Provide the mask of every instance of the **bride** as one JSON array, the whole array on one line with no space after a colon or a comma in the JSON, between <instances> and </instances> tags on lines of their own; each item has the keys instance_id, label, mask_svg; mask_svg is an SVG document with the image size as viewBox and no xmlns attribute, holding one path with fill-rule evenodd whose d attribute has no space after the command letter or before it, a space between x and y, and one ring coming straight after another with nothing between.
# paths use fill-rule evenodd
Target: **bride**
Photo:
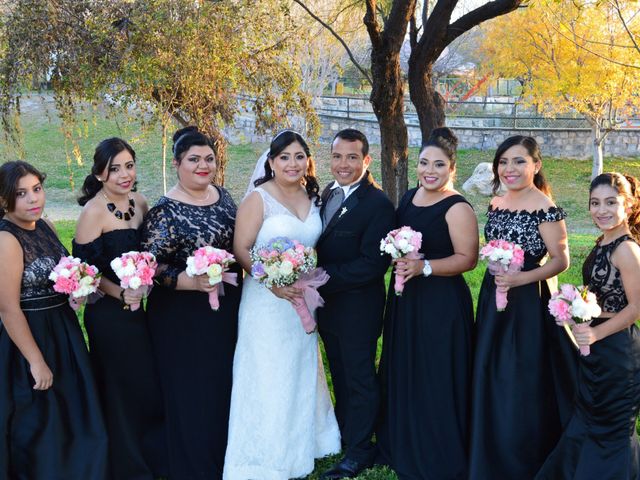
<instances>
[{"instance_id":1,"label":"bride","mask_svg":"<svg viewBox=\"0 0 640 480\"><path fill-rule=\"evenodd\" d=\"M306 334L291 302L301 295L301 290L290 286L267 288L248 276L244 284L240 306L238 340L234 360L229 432L224 471L224 480L284 480L306 476L314 470L314 459L340 451L340 436L332 405L318 348L317 333ZM260 159L255 171L264 170L264 175L251 184L256 188L247 195L238 210L234 238L234 253L238 261L247 272L251 271L250 248L280 235L314 247L322 229L318 203L318 183L314 176L315 167L305 140L297 132L286 130L273 137L265 162Z\"/></svg>"}]
</instances>

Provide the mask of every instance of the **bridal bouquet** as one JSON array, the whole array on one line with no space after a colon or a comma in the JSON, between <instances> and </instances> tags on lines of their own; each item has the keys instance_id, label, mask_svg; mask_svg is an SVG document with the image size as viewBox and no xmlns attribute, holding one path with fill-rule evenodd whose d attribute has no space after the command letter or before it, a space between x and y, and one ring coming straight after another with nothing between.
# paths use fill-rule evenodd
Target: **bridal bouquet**
<instances>
[{"instance_id":1,"label":"bridal bouquet","mask_svg":"<svg viewBox=\"0 0 640 480\"><path fill-rule=\"evenodd\" d=\"M385 238L381 240L380 246L381 254L388 254L395 259L401 258L416 259L423 258L418 252L421 246L422 240L422 234L413 230L409 226L404 226L388 233ZM404 288L405 278L397 273L395 277L394 290L396 295L401 296Z\"/></svg>"},{"instance_id":2,"label":"bridal bouquet","mask_svg":"<svg viewBox=\"0 0 640 480\"><path fill-rule=\"evenodd\" d=\"M586 328L591 322L593 318L601 315L601 309L597 302L595 294L591 292L584 286L577 287L570 284L563 284L558 291L554 293L549 301L548 307L549 311L554 318L559 326L569 326L578 331ZM590 351L590 346L580 346L580 353L584 356L589 355Z\"/></svg>"},{"instance_id":3,"label":"bridal bouquet","mask_svg":"<svg viewBox=\"0 0 640 480\"><path fill-rule=\"evenodd\" d=\"M214 312L220 308L219 296L224 294L223 282L236 286L238 285L237 278L237 273L232 273L228 272L228 267L236 261L234 256L225 250L212 247L213 246L207 246L197 249L187 260L186 274L190 277L207 274L209 280L209 284L217 286L209 294L209 303Z\"/></svg>"},{"instance_id":4,"label":"bridal bouquet","mask_svg":"<svg viewBox=\"0 0 640 480\"><path fill-rule=\"evenodd\" d=\"M56 292L69 295L69 302L71 307L77 311L84 302L87 296L96 292L99 284L101 275L96 267L83 262L78 258L72 256L62 257L48 277L54 282L53 288Z\"/></svg>"},{"instance_id":5,"label":"bridal bouquet","mask_svg":"<svg viewBox=\"0 0 640 480\"><path fill-rule=\"evenodd\" d=\"M481 259L488 261L488 269L490 273L494 275L501 274L512 274L521 270L524 264L524 252L520 246L514 243L499 239L492 240L483 247L480 252ZM507 305L507 292L496 290L496 303L497 311L501 312L505 310Z\"/></svg>"},{"instance_id":6,"label":"bridal bouquet","mask_svg":"<svg viewBox=\"0 0 640 480\"><path fill-rule=\"evenodd\" d=\"M316 328L316 323L312 315L313 311L325 303L317 291L317 288L327 283L329 276L322 268L317 268L317 256L315 250L311 247L306 247L298 241L283 237L277 237L270 240L265 244L253 247L250 252L252 263L251 276L268 288L275 286L292 286L303 289L303 297L295 303L294 307L300 318L303 327L306 333L313 333Z\"/></svg>"},{"instance_id":7,"label":"bridal bouquet","mask_svg":"<svg viewBox=\"0 0 640 480\"><path fill-rule=\"evenodd\" d=\"M158 266L154 255L148 252L144 252L130 251L112 260L110 265L116 275L120 280L120 287L136 290L141 289L143 296L147 295L153 283L153 277ZM130 305L131 311L136 311L140 306L140 302ZM125 309L130 307L125 305Z\"/></svg>"}]
</instances>

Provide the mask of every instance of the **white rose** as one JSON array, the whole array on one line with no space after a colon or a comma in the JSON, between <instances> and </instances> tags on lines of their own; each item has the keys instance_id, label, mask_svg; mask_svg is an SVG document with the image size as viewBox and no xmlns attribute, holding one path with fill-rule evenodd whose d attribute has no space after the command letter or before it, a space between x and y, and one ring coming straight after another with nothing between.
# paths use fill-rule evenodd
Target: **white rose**
<instances>
[{"instance_id":1,"label":"white rose","mask_svg":"<svg viewBox=\"0 0 640 480\"><path fill-rule=\"evenodd\" d=\"M397 250L394 245L389 243L390 244L386 244L384 248L384 252L393 256L396 256L397 254Z\"/></svg>"},{"instance_id":2,"label":"white rose","mask_svg":"<svg viewBox=\"0 0 640 480\"><path fill-rule=\"evenodd\" d=\"M114 272L118 272L122 267L122 262L120 258L118 257L111 261L110 265Z\"/></svg>"},{"instance_id":3,"label":"white rose","mask_svg":"<svg viewBox=\"0 0 640 480\"><path fill-rule=\"evenodd\" d=\"M69 278L71 275L71 271L68 269L64 268L60 270L59 275L65 278Z\"/></svg>"},{"instance_id":4,"label":"white rose","mask_svg":"<svg viewBox=\"0 0 640 480\"><path fill-rule=\"evenodd\" d=\"M54 282L56 282L57 278L58 278L58 274L56 272L52 271L49 276L49 279Z\"/></svg>"},{"instance_id":5,"label":"white rose","mask_svg":"<svg viewBox=\"0 0 640 480\"><path fill-rule=\"evenodd\" d=\"M136 272L136 268L133 262L127 262L127 265L122 268L121 272L123 276L130 276L135 274Z\"/></svg>"},{"instance_id":6,"label":"white rose","mask_svg":"<svg viewBox=\"0 0 640 480\"><path fill-rule=\"evenodd\" d=\"M397 248L401 251L405 252L407 250L405 250L409 245L408 241L404 238L402 238L396 242L397 244Z\"/></svg>"},{"instance_id":7,"label":"white rose","mask_svg":"<svg viewBox=\"0 0 640 480\"><path fill-rule=\"evenodd\" d=\"M291 274L292 272L293 274L293 265L290 261L286 260L282 262L280 266L279 271L282 276L286 276Z\"/></svg>"},{"instance_id":8,"label":"white rose","mask_svg":"<svg viewBox=\"0 0 640 480\"><path fill-rule=\"evenodd\" d=\"M572 304L572 316L577 317L581 319L587 320L591 318L591 309L587 303L579 296L573 300Z\"/></svg>"},{"instance_id":9,"label":"white rose","mask_svg":"<svg viewBox=\"0 0 640 480\"><path fill-rule=\"evenodd\" d=\"M142 282L140 278L136 276L129 278L129 288L134 289L136 289L140 287Z\"/></svg>"},{"instance_id":10,"label":"white rose","mask_svg":"<svg viewBox=\"0 0 640 480\"><path fill-rule=\"evenodd\" d=\"M278 268L277 266L272 264L273 265L269 265L265 266L264 270L268 277L275 278L278 274Z\"/></svg>"},{"instance_id":11,"label":"white rose","mask_svg":"<svg viewBox=\"0 0 640 480\"><path fill-rule=\"evenodd\" d=\"M222 267L218 264L212 264L207 271L207 274L209 278L209 283L210 285L214 285L221 282L222 280Z\"/></svg>"},{"instance_id":12,"label":"white rose","mask_svg":"<svg viewBox=\"0 0 640 480\"><path fill-rule=\"evenodd\" d=\"M82 278L81 278L79 282L80 286L83 287L91 287L94 280L92 277L86 276Z\"/></svg>"}]
</instances>

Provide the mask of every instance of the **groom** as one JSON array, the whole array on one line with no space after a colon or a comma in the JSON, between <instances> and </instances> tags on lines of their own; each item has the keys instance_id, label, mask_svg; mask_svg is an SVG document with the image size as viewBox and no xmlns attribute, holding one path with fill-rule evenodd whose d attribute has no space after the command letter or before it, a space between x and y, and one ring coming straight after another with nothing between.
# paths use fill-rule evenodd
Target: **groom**
<instances>
[{"instance_id":1,"label":"groom","mask_svg":"<svg viewBox=\"0 0 640 480\"><path fill-rule=\"evenodd\" d=\"M330 276L328 283L319 290L326 303L318 312L318 325L328 358L336 401L336 414L342 436L344 456L342 460L323 474L322 479L329 480L354 477L373 464L376 449L371 441L380 403L380 392L375 370L377 341L381 333L385 296L384 276L389 266L389 257L381 254L379 247L381 239L394 227L394 207L367 170L371 162L368 141L360 131L346 128L335 135L331 149L331 171L335 181L327 186L322 195L323 204L322 209L323 231L317 243L318 263Z\"/></svg>"}]
</instances>

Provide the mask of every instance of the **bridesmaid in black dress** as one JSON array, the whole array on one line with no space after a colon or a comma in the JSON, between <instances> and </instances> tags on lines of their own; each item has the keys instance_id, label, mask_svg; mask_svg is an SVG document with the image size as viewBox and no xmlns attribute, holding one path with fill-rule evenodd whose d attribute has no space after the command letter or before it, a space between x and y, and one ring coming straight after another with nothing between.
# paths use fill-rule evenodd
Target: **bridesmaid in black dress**
<instances>
[{"instance_id":1,"label":"bridesmaid in black dress","mask_svg":"<svg viewBox=\"0 0 640 480\"><path fill-rule=\"evenodd\" d=\"M575 355L568 338L549 315L547 308L550 293L547 281L567 268L569 263L564 211L553 204L548 186L541 172L542 160L538 145L532 137L515 136L507 139L497 149L493 163L494 192L498 190L501 182L506 188L506 194L492 198L485 227L485 240L502 239L519 244L525 252L525 264L522 271L514 274L493 276L487 270L479 295L476 317L476 338L472 398L470 480L519 480L532 479L560 437L563 424L569 420L575 382ZM496 287L508 293L508 304L505 311L497 312L495 299ZM548 252L549 259L542 262Z\"/></svg>"},{"instance_id":2,"label":"bridesmaid in black dress","mask_svg":"<svg viewBox=\"0 0 640 480\"><path fill-rule=\"evenodd\" d=\"M48 276L60 259L68 253L57 237L51 225L41 218L45 202L43 186L44 175L27 162L6 162L0 169L0 264L3 270L2 285L0 292L0 439L0 480L58 479L63 480L105 480L107 464L107 437L88 355L77 317L69 305L67 296L56 293Z\"/></svg>"},{"instance_id":3,"label":"bridesmaid in black dress","mask_svg":"<svg viewBox=\"0 0 640 480\"><path fill-rule=\"evenodd\" d=\"M132 190L136 182L135 152L128 143L118 138L110 138L100 142L95 151L93 168L83 184L83 194L77 201L84 207L77 223L73 249L73 255L96 266L104 274L99 286L105 297L85 307L84 321L89 339L90 355L102 404L109 437L109 477L115 480L151 480L167 473L166 460L166 442L163 429L163 415L160 389L153 357L146 315L143 308L131 312L126 306L141 301L140 295L129 289L122 289L110 265L111 260L128 251L140 251L139 230L148 208L145 198Z\"/></svg>"},{"instance_id":4,"label":"bridesmaid in black dress","mask_svg":"<svg viewBox=\"0 0 640 480\"><path fill-rule=\"evenodd\" d=\"M591 215L602 235L583 265L583 281L597 297L603 313L583 332L573 331L579 345L590 345L590 355L579 357L578 384L574 415L556 447L535 478L541 480L636 480L640 478L640 446L636 430L636 421L640 407L640 331L635 323L640 317L640 191L640 184L636 178L616 173L603 173L591 182L589 206Z\"/></svg>"},{"instance_id":5,"label":"bridesmaid in black dress","mask_svg":"<svg viewBox=\"0 0 640 480\"><path fill-rule=\"evenodd\" d=\"M417 171L420 187L407 191L397 210L397 227L406 225L422 233L422 252L426 260L395 260L395 272L403 274L408 279L402 296L396 296L390 286L385 320L382 359L380 372L383 388L383 419L377 437L383 461L393 468L400 479L464 480L468 477L468 450L472 361L473 304L470 291L461 273L474 269L478 255L478 228L475 214L466 200L453 189L457 139L447 127L434 130L420 153Z\"/></svg>"},{"instance_id":6,"label":"bridesmaid in black dress","mask_svg":"<svg viewBox=\"0 0 640 480\"><path fill-rule=\"evenodd\" d=\"M187 258L197 249L207 245L232 251L236 206L227 190L211 184L216 171L216 161L210 139L192 126L176 132L173 138L173 163L177 170L178 182L150 211L145 220L142 238L143 248L156 256L163 269L149 298L148 311L154 351L157 359L167 418L169 457L169 478L173 480L206 480L221 479L227 439L233 357L237 336L237 319L241 288L225 284L218 311L211 310L207 293L213 289L206 276L188 277L185 272ZM233 269L241 279L241 271L237 263Z\"/></svg>"}]
</instances>

